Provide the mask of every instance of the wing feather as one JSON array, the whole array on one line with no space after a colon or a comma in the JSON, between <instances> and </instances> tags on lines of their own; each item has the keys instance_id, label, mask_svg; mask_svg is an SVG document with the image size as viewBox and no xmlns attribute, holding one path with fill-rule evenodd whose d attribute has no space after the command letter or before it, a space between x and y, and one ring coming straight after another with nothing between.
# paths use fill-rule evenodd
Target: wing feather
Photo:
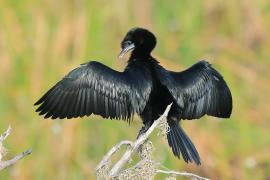
<instances>
[{"instance_id":1,"label":"wing feather","mask_svg":"<svg viewBox=\"0 0 270 180\"><path fill-rule=\"evenodd\" d=\"M215 70L208 62L204 61L200 61L188 69L184 71L180 72L175 72L167 71L160 66L156 68L159 78L162 84L167 87L177 104L181 110L181 119L197 119L201 117L206 114L217 117L226 118L230 117L232 110L232 98L231 93L225 81L218 71Z\"/></svg>"},{"instance_id":2,"label":"wing feather","mask_svg":"<svg viewBox=\"0 0 270 180\"><path fill-rule=\"evenodd\" d=\"M93 113L108 118L124 119L129 121L135 112L140 113L140 110L143 110L152 89L152 82L148 74L146 73L144 68L134 68L131 66L123 72L118 72L100 63L93 61L84 64L73 70L41 97L35 104L40 106L36 110L41 115L45 115L44 118L69 118L87 116L91 115Z\"/></svg>"}]
</instances>

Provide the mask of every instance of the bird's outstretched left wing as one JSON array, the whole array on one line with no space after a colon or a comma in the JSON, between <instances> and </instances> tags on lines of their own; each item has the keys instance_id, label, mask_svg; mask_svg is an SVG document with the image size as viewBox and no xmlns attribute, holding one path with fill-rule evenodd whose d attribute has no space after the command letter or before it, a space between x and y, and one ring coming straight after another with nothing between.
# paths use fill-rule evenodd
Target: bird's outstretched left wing
<instances>
[{"instance_id":1,"label":"bird's outstretched left wing","mask_svg":"<svg viewBox=\"0 0 270 180\"><path fill-rule=\"evenodd\" d=\"M206 114L217 117L226 118L230 117L232 109L232 98L231 93L226 83L220 73L210 66L212 65L205 61L201 61L184 71L180 72L171 72L164 69L159 68L159 78L162 84L166 86L177 103L181 110L181 119L197 119L201 117Z\"/></svg>"},{"instance_id":2,"label":"bird's outstretched left wing","mask_svg":"<svg viewBox=\"0 0 270 180\"><path fill-rule=\"evenodd\" d=\"M68 73L64 78L55 85L40 99L34 105L40 105L36 111L41 115L45 115L45 119L51 117L52 119L59 118L69 118L87 116L91 115L93 113L101 116L105 118L112 118L128 120L128 122L135 112L140 112L143 110L152 88L152 83L146 79L146 75L138 69L129 69L123 72L118 72L98 62L92 61L91 62L84 64Z\"/></svg>"}]
</instances>

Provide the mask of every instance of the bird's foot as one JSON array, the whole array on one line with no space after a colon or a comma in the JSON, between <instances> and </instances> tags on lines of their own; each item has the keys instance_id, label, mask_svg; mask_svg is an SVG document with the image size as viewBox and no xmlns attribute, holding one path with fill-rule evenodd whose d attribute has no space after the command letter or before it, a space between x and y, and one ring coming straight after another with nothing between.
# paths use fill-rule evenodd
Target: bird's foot
<instances>
[{"instance_id":1,"label":"bird's foot","mask_svg":"<svg viewBox=\"0 0 270 180\"><path fill-rule=\"evenodd\" d=\"M144 127L146 126L143 126L140 130L137 136L137 139L148 130Z\"/></svg>"},{"instance_id":2,"label":"bird's foot","mask_svg":"<svg viewBox=\"0 0 270 180\"><path fill-rule=\"evenodd\" d=\"M147 125L147 124L141 128L137 136L137 139L143 134L147 132L147 131L150 127L152 125Z\"/></svg>"}]
</instances>

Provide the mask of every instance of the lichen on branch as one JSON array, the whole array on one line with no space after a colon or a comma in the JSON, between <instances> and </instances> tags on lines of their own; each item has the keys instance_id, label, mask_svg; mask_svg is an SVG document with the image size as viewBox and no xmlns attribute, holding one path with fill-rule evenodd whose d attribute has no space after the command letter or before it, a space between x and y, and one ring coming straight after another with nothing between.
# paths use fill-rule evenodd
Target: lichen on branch
<instances>
[{"instance_id":1,"label":"lichen on branch","mask_svg":"<svg viewBox=\"0 0 270 180\"><path fill-rule=\"evenodd\" d=\"M158 168L163 167L160 163L153 160L152 154L155 148L154 149L153 142L149 141L149 137L155 128L159 129L159 135L160 135L166 138L166 135L170 130L169 126L167 122L167 116L172 104L167 106L165 111L151 126L146 132L138 137L134 142L128 141L122 141L113 147L104 157L97 167L96 170L97 179L115 179L119 180L130 179L153 179L156 174L160 173L168 175L168 179L172 179L177 176L184 176L197 179L205 180L207 179L191 173L184 172L180 172L169 170L161 170ZM127 149L117 162L113 164L111 160L112 155L116 153L123 145L127 145ZM131 157L135 152L138 156L140 160L132 167L128 167L127 164L131 161ZM127 166L126 170L123 168Z\"/></svg>"}]
</instances>

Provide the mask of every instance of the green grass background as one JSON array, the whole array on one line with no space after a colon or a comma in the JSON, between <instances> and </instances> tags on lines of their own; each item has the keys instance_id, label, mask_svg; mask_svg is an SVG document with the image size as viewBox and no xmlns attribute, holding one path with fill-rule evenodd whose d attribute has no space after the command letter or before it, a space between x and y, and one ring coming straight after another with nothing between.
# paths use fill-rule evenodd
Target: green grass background
<instances>
[{"instance_id":1,"label":"green grass background","mask_svg":"<svg viewBox=\"0 0 270 180\"><path fill-rule=\"evenodd\" d=\"M14 166L0 172L0 179L95 179L95 167L109 149L115 144L121 140L127 139L134 140L141 125L141 121L137 118L129 125L122 121L105 120L98 116L87 117L82 119L62 120L50 121L38 116L34 111L33 103L46 91L72 69L89 60L97 60L115 69L122 70L126 64L126 60L118 60L117 56L120 49L120 41L127 31L134 26L139 26L148 28L155 33L158 39L158 44L153 54L166 68L180 71L195 63L200 59L207 59L221 72L231 89L234 102L234 109L230 119L224 120L208 117L195 121L186 121L182 123L200 153L202 161L202 166L189 165L173 157L172 153L165 140L153 135L151 139L155 145L155 159L161 162L167 167L174 170L191 172L214 179L270 179L270 138L269 134L270 124L270 80L270 4L269 0L223 1L206 0L202 1L194 0L145 0L128 1L112 0L108 1L102 0L75 0L62 1L44 0L40 1L0 0L0 132L5 131L10 124L14 130L4 145L9 149L8 159L28 148L33 147L33 154L21 160ZM165 178L161 176L156 178Z\"/></svg>"}]
</instances>

